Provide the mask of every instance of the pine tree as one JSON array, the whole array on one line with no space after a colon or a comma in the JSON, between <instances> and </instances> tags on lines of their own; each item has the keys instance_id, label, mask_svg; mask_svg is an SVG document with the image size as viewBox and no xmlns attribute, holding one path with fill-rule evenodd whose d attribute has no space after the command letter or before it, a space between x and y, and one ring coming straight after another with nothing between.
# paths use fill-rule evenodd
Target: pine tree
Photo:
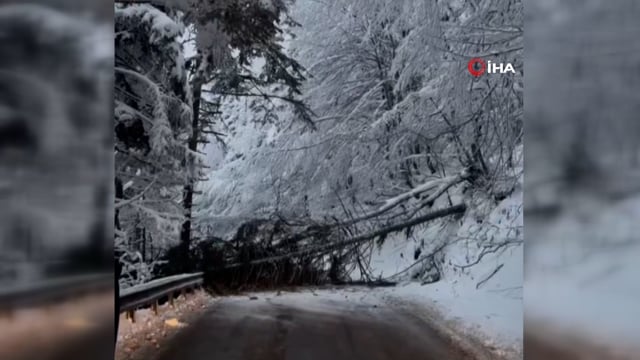
<instances>
[{"instance_id":1,"label":"pine tree","mask_svg":"<svg viewBox=\"0 0 640 360\"><path fill-rule=\"evenodd\" d=\"M116 168L116 182L121 185L120 197L116 201L117 221L120 227L116 239L116 246L126 248L124 276L130 275L134 282L146 281L151 275L153 260L143 258L140 250L145 247L146 237L140 238L136 228L145 228L157 244L169 244L174 242L184 217L180 199L180 188L192 175L184 168L193 156L185 146L191 130L191 97L182 47L180 43L185 27L176 11L165 12L149 4L137 4L116 7L115 17L116 43L115 76L116 84L115 102Z\"/></svg>"},{"instance_id":2,"label":"pine tree","mask_svg":"<svg viewBox=\"0 0 640 360\"><path fill-rule=\"evenodd\" d=\"M192 133L188 143L189 151L198 153L200 144L206 144L211 136L219 137L212 127L218 114L218 101L225 96L259 96L264 102L276 97L290 103L302 121L312 125L311 116L307 107L302 101L296 99L304 78L304 70L300 64L286 54L279 43L283 33L282 24L293 26L297 25L286 14L287 4L278 0L267 2L252 0L222 1L200 1L196 6L186 9L186 18L191 20L194 29L197 54L191 61L191 86L193 90ZM185 185L183 191L183 203L186 218L182 226L180 236L183 262L187 264L187 258L192 236L192 213L196 181L204 175L205 168L201 162L188 164L195 174ZM284 94L255 93L252 89L263 89L271 85L278 85L286 90ZM257 74L250 68L256 59L262 59L265 64Z\"/></svg>"},{"instance_id":3,"label":"pine tree","mask_svg":"<svg viewBox=\"0 0 640 360\"><path fill-rule=\"evenodd\" d=\"M305 104L297 98L304 78L304 69L293 59L285 54L281 45L283 26L295 26L286 13L289 4L282 1L233 0L223 1L158 0L154 1L119 1L116 7L116 133L117 179L123 186L122 196L116 203L121 242L133 233L135 227L153 228L150 232L154 242L169 243L175 238L179 239L181 271L189 271L188 256L192 238L192 210L196 186L206 172L200 148L212 138L220 139L221 135L212 128L219 114L217 103L225 96L250 96L268 103L275 97L291 104L301 121L311 124L311 115ZM185 60L184 46L192 46L197 54ZM279 87L275 93L257 92L253 89L265 89L271 86ZM256 60L264 61L264 66L257 72L253 67ZM145 262L140 252L128 251L132 255ZM139 245L128 244L129 251ZM188 41L192 36L195 44ZM147 240L142 239L142 248Z\"/></svg>"}]
</instances>

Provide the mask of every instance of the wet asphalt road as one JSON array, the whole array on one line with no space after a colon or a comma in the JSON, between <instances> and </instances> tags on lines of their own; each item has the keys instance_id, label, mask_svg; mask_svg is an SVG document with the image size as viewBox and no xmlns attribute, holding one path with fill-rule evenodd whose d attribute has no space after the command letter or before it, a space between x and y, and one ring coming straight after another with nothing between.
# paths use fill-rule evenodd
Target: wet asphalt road
<instances>
[{"instance_id":1,"label":"wet asphalt road","mask_svg":"<svg viewBox=\"0 0 640 360\"><path fill-rule=\"evenodd\" d=\"M354 360L392 360L415 359L428 360L473 359L441 336L425 322L410 314L373 306L357 305L346 306L338 302L328 302L309 308L301 304L283 304L264 299L229 300L223 299L214 305L203 315L181 332L167 344L157 359L162 360Z\"/></svg>"}]
</instances>

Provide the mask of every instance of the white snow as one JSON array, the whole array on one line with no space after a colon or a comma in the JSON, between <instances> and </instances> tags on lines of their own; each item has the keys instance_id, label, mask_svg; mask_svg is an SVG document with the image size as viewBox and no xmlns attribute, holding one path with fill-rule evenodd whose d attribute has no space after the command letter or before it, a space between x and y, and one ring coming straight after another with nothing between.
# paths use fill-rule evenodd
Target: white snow
<instances>
[{"instance_id":1,"label":"white snow","mask_svg":"<svg viewBox=\"0 0 640 360\"><path fill-rule=\"evenodd\" d=\"M401 281L400 285L394 288L378 289L384 296L392 301L415 303L427 308L434 308L453 324L454 329L463 333L474 335L490 345L518 352L522 352L523 328L523 298L522 191L518 190L492 210L483 224L476 224L474 214L467 215L462 226L445 222L429 226L413 235L409 240L402 234L391 237L372 255L373 276ZM414 252L422 243L426 244L420 258L445 242L451 242L444 250L443 278L435 283L422 285L418 282L408 280L422 269L415 265L408 271L404 270L416 262ZM478 261L484 247L491 250L500 249L495 252L489 252ZM477 262L478 263L463 270L459 267ZM506 241L515 242L503 247L498 245Z\"/></svg>"},{"instance_id":2,"label":"white snow","mask_svg":"<svg viewBox=\"0 0 640 360\"><path fill-rule=\"evenodd\" d=\"M504 267L491 280L490 287L475 289L475 281L469 277L451 281L441 281L436 283L424 285L414 282L394 288L381 290L390 297L423 305L429 307L433 306L443 314L445 318L452 321L456 330L474 335L495 346L510 348L522 349L523 310L522 299L522 245L503 257ZM490 269L490 261L485 264L480 265L476 273Z\"/></svg>"},{"instance_id":3,"label":"white snow","mask_svg":"<svg viewBox=\"0 0 640 360\"><path fill-rule=\"evenodd\" d=\"M116 16L131 17L139 17L144 22L150 25L152 34L150 40L151 43L156 43L163 40L169 40L181 37L185 29L183 24L177 22L170 18L167 14L148 4L135 4L124 8L120 8L116 9Z\"/></svg>"},{"instance_id":4,"label":"white snow","mask_svg":"<svg viewBox=\"0 0 640 360\"><path fill-rule=\"evenodd\" d=\"M421 201L427 203L435 200L451 186L460 182L463 177L467 175L464 170L460 174L428 181L415 187L409 191L400 194L391 198L385 200L383 205L373 212L360 217L360 219L375 216L395 207L414 196L433 190L427 198Z\"/></svg>"},{"instance_id":5,"label":"white snow","mask_svg":"<svg viewBox=\"0 0 640 360\"><path fill-rule=\"evenodd\" d=\"M527 269L525 281L526 294L525 309L528 317L546 322L586 337L624 346L634 345L640 332L640 309L637 302L640 297L640 282L637 275L637 262L640 257L640 242L637 235L637 220L640 216L640 195L621 202L612 204L599 204L591 209L581 209L580 213L565 213L556 220L542 226L532 223L530 231L528 224L527 237L531 234L531 246L527 247Z\"/></svg>"}]
</instances>

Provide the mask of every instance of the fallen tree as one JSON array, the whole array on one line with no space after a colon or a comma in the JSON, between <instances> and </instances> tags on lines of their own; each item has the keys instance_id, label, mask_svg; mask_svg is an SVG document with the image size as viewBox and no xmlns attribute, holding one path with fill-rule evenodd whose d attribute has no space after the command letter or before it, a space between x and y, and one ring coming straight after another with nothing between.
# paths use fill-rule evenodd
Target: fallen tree
<instances>
[{"instance_id":1,"label":"fallen tree","mask_svg":"<svg viewBox=\"0 0 640 360\"><path fill-rule=\"evenodd\" d=\"M357 256L360 245L396 232L440 218L456 214L463 214L466 210L466 204L459 204L450 207L430 212L411 220L390 225L383 228L350 238L331 241L319 245L311 244L294 251L288 251L292 245L291 239L285 239L278 243L287 245L279 247L263 242L250 244L252 256L243 258L249 245L245 245L244 251L237 252L234 261L241 257L241 261L210 263L201 269L205 274L205 287L217 293L227 291L299 285L316 285L330 283L338 285L351 284L334 273L344 273L344 269L335 270L337 266L344 268L346 262L338 260ZM389 286L393 283L381 282L372 279L360 281L360 285L381 286ZM338 235L331 233L326 240ZM277 255L264 256L269 253ZM254 256L259 254L263 256Z\"/></svg>"},{"instance_id":2,"label":"fallen tree","mask_svg":"<svg viewBox=\"0 0 640 360\"><path fill-rule=\"evenodd\" d=\"M264 258L253 260L247 263L238 263L227 265L224 268L231 268L249 265L254 265L276 261L283 259L308 255L322 255L351 245L355 245L396 232L401 231L409 227L415 226L432 220L451 215L464 213L466 210L466 204L459 204L447 208L434 211L409 221L393 225L368 233L345 240L317 246L312 246L307 249L271 257Z\"/></svg>"},{"instance_id":3,"label":"fallen tree","mask_svg":"<svg viewBox=\"0 0 640 360\"><path fill-rule=\"evenodd\" d=\"M349 275L356 265L360 268L364 284L374 284L374 278L368 270L368 261L362 256L376 242L383 240L389 235L438 219L464 213L468 207L463 203L435 210L427 210L450 188L465 181L469 177L466 170L456 175L426 182L407 192L402 193L388 199L374 211L343 221L338 220L321 222L310 219L285 219L276 215L270 219L253 219L239 227L234 237L227 241L220 239L202 241L191 249L190 271L205 272L205 286L217 292L221 289L234 290L253 288L269 288L277 286L295 285L340 284L348 283ZM167 276L176 271L172 264L181 259L173 259L177 252L170 250L162 275Z\"/></svg>"}]
</instances>

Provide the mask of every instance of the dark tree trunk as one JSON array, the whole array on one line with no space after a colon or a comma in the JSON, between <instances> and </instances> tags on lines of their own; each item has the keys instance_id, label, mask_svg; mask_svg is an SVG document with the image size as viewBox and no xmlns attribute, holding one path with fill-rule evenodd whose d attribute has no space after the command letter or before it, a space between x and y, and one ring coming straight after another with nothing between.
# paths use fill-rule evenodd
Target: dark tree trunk
<instances>
[{"instance_id":1,"label":"dark tree trunk","mask_svg":"<svg viewBox=\"0 0 640 360\"><path fill-rule=\"evenodd\" d=\"M124 193L122 181L117 177L115 179L115 196L116 200L122 200L124 197ZM119 211L116 207L115 211L114 220L114 225L116 230L120 230L121 229L119 219Z\"/></svg>"},{"instance_id":2,"label":"dark tree trunk","mask_svg":"<svg viewBox=\"0 0 640 360\"><path fill-rule=\"evenodd\" d=\"M188 183L184 186L183 193L183 203L185 220L181 227L180 242L180 266L185 272L189 270L189 251L191 240L192 216L193 197L194 191L195 178L197 174L193 173L193 176L189 178ZM202 82L197 77L194 81L193 94L192 134L188 144L189 151L197 151L200 123L199 118L202 89ZM189 171L195 171L195 169L186 169ZM192 167L192 164L187 165Z\"/></svg>"},{"instance_id":3,"label":"dark tree trunk","mask_svg":"<svg viewBox=\"0 0 640 360\"><path fill-rule=\"evenodd\" d=\"M121 255L116 249L114 252L114 287L115 297L114 306L114 327L115 331L114 336L114 345L117 341L117 337L119 325L120 308L119 293L120 295L119 286L119 280L122 270L122 265L119 260ZM122 200L124 196L124 193L122 181L117 177L115 179L115 198ZM119 219L119 210L115 209L114 221L114 225L116 230L121 230Z\"/></svg>"}]
</instances>

